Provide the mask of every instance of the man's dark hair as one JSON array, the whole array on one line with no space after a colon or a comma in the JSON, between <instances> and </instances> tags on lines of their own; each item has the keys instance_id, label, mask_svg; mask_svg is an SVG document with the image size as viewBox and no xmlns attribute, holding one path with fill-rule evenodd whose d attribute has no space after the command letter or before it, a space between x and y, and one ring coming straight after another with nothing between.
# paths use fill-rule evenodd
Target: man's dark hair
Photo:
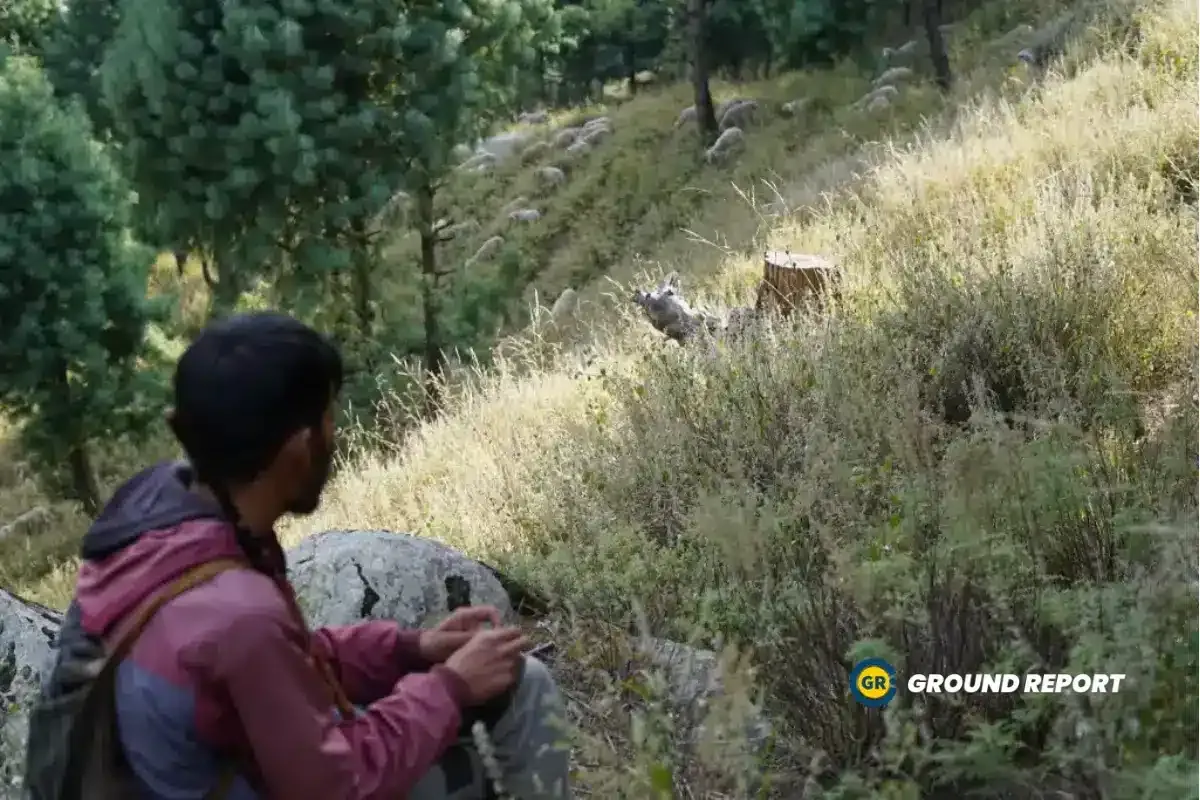
<instances>
[{"instance_id":1,"label":"man's dark hair","mask_svg":"<svg viewBox=\"0 0 1200 800\"><path fill-rule=\"evenodd\" d=\"M343 363L338 350L327 338L300 321L281 313L259 312L231 316L208 325L179 359L174 376L174 415L171 426L200 482L221 490L251 481L267 468L290 436L305 428L320 429L324 414L343 384Z\"/></svg>"}]
</instances>

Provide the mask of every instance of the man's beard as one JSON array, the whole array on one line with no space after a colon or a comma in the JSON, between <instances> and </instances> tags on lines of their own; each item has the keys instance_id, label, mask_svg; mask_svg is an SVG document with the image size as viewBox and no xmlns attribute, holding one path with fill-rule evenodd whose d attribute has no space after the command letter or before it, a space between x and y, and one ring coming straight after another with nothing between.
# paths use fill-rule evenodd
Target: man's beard
<instances>
[{"instance_id":1,"label":"man's beard","mask_svg":"<svg viewBox=\"0 0 1200 800\"><path fill-rule=\"evenodd\" d=\"M301 492L288 507L289 514L306 515L314 513L319 505L322 492L330 477L333 459L333 448L317 430L315 435L310 441L312 470Z\"/></svg>"}]
</instances>

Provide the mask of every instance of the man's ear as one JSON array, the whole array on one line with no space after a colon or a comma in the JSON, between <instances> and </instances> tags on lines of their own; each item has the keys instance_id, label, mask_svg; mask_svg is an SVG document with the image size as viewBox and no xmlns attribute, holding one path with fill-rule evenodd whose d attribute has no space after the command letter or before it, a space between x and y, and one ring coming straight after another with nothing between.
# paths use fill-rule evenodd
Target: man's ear
<instances>
[{"instance_id":1,"label":"man's ear","mask_svg":"<svg viewBox=\"0 0 1200 800\"><path fill-rule=\"evenodd\" d=\"M292 433L285 442L279 453L285 463L291 465L302 464L306 466L311 459L311 441L315 431L311 427L305 426Z\"/></svg>"}]
</instances>

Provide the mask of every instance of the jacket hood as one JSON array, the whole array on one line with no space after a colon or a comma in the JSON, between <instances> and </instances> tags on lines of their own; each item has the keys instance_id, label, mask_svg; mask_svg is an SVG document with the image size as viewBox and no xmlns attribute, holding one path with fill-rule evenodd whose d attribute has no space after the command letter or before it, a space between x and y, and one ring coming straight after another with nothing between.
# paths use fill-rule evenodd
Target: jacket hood
<instances>
[{"instance_id":1,"label":"jacket hood","mask_svg":"<svg viewBox=\"0 0 1200 800\"><path fill-rule=\"evenodd\" d=\"M146 532L173 527L187 521L199 519L221 519L221 509L209 499L191 490L194 474L187 462L166 462L147 468L130 479L115 492L83 538L81 556L88 561L100 560L130 545Z\"/></svg>"},{"instance_id":2,"label":"jacket hood","mask_svg":"<svg viewBox=\"0 0 1200 800\"><path fill-rule=\"evenodd\" d=\"M215 502L191 490L194 473L185 462L167 462L150 467L134 476L117 490L83 538L76 597L85 631L101 635L153 592L193 567L215 559L242 556L235 532Z\"/></svg>"}]
</instances>

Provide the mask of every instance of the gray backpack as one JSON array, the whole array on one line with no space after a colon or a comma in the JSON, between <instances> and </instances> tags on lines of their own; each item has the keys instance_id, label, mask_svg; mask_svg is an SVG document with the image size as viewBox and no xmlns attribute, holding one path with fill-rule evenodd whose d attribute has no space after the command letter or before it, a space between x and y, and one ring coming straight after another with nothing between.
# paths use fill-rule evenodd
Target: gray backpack
<instances>
[{"instance_id":1,"label":"gray backpack","mask_svg":"<svg viewBox=\"0 0 1200 800\"><path fill-rule=\"evenodd\" d=\"M190 569L135 611L130 621L107 643L83 632L77 606L71 605L59 634L59 654L50 678L30 715L26 757L25 786L27 800L128 800L139 795L132 773L124 757L117 730L115 687L116 669L155 614L166 602L230 569L245 569L245 561L221 558ZM208 800L218 800L227 794L238 771L231 767L208 796Z\"/></svg>"}]
</instances>

